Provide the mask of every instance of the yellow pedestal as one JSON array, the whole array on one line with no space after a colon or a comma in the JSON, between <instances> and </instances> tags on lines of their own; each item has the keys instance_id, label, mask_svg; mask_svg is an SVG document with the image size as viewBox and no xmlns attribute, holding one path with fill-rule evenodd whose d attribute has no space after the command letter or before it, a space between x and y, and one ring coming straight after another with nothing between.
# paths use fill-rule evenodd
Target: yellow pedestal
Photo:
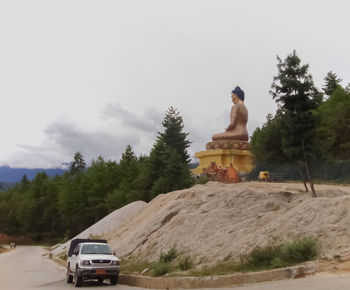
<instances>
[{"instance_id":1,"label":"yellow pedestal","mask_svg":"<svg viewBox=\"0 0 350 290\"><path fill-rule=\"evenodd\" d=\"M193 173L199 175L204 171L202 170L208 168L211 162L216 162L216 165L221 167L226 168L230 167L230 163L232 163L234 167L238 172L242 172L247 173L251 172L254 168L253 154L249 150L227 149L228 150L222 149L217 149L215 150L211 150L196 152L194 157L198 158L200 163L198 167L192 170Z\"/></svg>"}]
</instances>

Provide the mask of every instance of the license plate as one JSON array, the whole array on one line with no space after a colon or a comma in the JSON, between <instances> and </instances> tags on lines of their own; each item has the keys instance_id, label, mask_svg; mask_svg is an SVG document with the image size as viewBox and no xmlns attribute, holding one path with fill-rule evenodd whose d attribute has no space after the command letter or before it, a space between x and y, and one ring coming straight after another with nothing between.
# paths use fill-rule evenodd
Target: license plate
<instances>
[{"instance_id":1,"label":"license plate","mask_svg":"<svg viewBox=\"0 0 350 290\"><path fill-rule=\"evenodd\" d=\"M106 274L106 270L102 269L98 269L97 271L96 269L96 274Z\"/></svg>"}]
</instances>

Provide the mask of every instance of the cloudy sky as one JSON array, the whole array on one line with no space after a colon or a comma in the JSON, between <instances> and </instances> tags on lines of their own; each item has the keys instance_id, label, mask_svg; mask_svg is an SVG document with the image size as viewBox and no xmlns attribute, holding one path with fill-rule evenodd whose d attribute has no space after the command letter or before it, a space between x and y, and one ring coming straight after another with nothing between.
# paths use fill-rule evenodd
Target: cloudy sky
<instances>
[{"instance_id":1,"label":"cloudy sky","mask_svg":"<svg viewBox=\"0 0 350 290\"><path fill-rule=\"evenodd\" d=\"M276 55L284 58L295 49L303 63L308 63L316 85L322 88L325 75L331 70L344 80L344 85L350 82L350 3L345 0L284 0L229 0L176 0L74 1L0 0L0 95L1 105L0 122L1 126L0 163L16 167L55 167L66 161L70 161L76 151L81 151L87 161L101 156L118 161L127 144L131 144L137 154L148 154L158 130L162 130L161 121L168 107L173 106L180 111L192 144L190 154L202 150L213 134L223 131L228 123L231 105L230 92L238 83L245 92L249 116L248 130L250 134L265 121L266 114L275 112L276 106L269 93L273 77L276 73Z\"/></svg>"}]
</instances>

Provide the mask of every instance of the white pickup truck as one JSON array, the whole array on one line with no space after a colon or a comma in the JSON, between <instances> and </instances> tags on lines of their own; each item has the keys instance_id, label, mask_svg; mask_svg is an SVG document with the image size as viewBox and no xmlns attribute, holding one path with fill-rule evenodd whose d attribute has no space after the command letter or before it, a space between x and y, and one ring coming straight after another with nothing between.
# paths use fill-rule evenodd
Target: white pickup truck
<instances>
[{"instance_id":1,"label":"white pickup truck","mask_svg":"<svg viewBox=\"0 0 350 290\"><path fill-rule=\"evenodd\" d=\"M112 286L118 283L120 267L120 261L111 250L106 240L86 239L73 239L71 243L68 254L67 265L67 274L66 283L72 283L74 278L75 287L80 287L84 280L93 279L97 279L100 284L102 284L104 279L109 279Z\"/></svg>"}]
</instances>

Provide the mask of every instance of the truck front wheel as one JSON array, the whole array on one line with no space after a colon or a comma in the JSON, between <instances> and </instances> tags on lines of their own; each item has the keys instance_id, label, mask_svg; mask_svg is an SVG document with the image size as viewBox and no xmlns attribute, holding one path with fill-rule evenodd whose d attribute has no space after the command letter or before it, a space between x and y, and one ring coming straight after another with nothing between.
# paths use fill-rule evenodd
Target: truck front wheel
<instances>
[{"instance_id":1,"label":"truck front wheel","mask_svg":"<svg viewBox=\"0 0 350 290\"><path fill-rule=\"evenodd\" d=\"M74 278L75 282L75 287L80 287L82 285L83 279L79 274L78 276L78 269L76 269L75 274L75 280Z\"/></svg>"},{"instance_id":2,"label":"truck front wheel","mask_svg":"<svg viewBox=\"0 0 350 290\"><path fill-rule=\"evenodd\" d=\"M114 276L110 278L110 284L112 285L116 285L118 282L119 275L115 276Z\"/></svg>"},{"instance_id":3,"label":"truck front wheel","mask_svg":"<svg viewBox=\"0 0 350 290\"><path fill-rule=\"evenodd\" d=\"M70 270L68 265L67 269L66 278L66 282L68 283L72 283L73 281L73 277L70 273Z\"/></svg>"}]
</instances>

